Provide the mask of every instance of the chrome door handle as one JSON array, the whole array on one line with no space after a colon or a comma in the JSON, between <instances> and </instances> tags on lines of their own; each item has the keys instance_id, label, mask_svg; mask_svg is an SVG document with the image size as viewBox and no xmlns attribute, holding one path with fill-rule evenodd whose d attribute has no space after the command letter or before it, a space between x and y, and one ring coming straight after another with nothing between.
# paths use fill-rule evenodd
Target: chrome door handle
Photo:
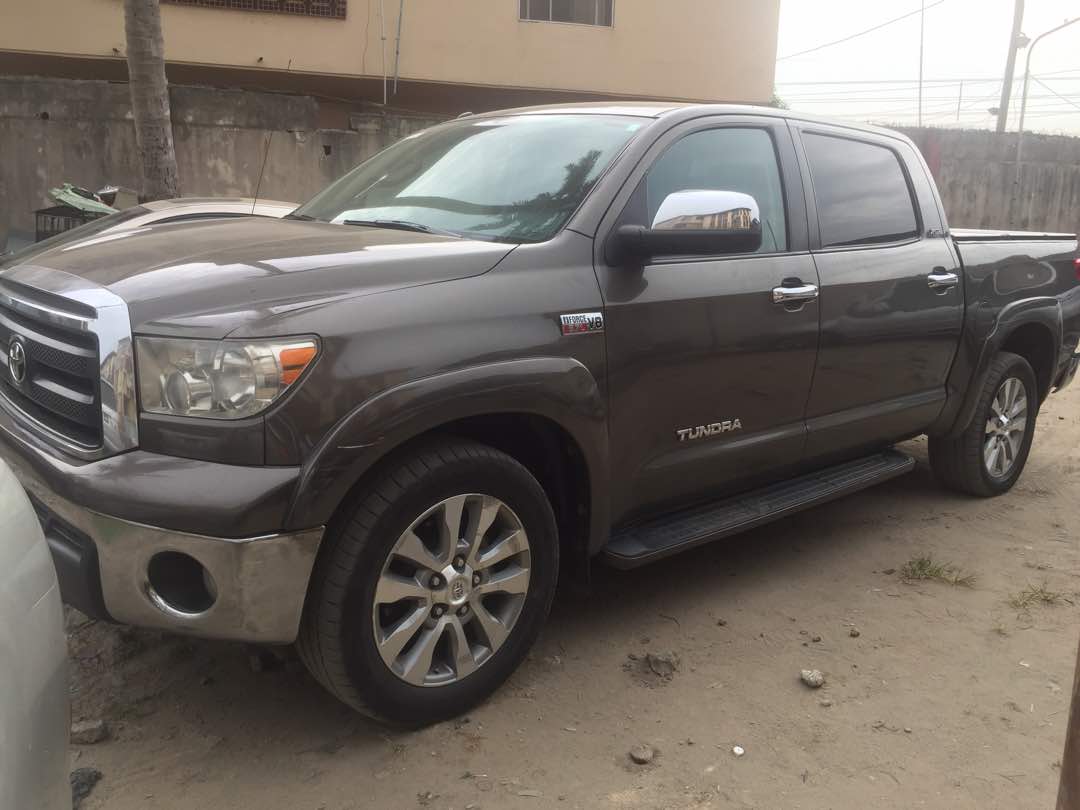
<instances>
[{"instance_id":1,"label":"chrome door handle","mask_svg":"<svg viewBox=\"0 0 1080 810\"><path fill-rule=\"evenodd\" d=\"M950 289L957 286L959 282L959 278L958 274L941 270L936 270L927 276L927 283L930 288L939 294L944 294Z\"/></svg>"},{"instance_id":2,"label":"chrome door handle","mask_svg":"<svg viewBox=\"0 0 1080 810\"><path fill-rule=\"evenodd\" d=\"M815 285L806 284L797 286L785 287L786 286L777 287L772 290L772 301L776 304L782 304L803 303L815 300L819 297L819 288Z\"/></svg>"}]
</instances>

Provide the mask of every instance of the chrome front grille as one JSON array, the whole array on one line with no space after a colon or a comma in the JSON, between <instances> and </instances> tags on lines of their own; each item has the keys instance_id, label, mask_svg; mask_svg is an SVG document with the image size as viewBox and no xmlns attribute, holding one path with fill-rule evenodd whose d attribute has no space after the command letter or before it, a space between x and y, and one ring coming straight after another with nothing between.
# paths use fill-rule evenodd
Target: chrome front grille
<instances>
[{"instance_id":1,"label":"chrome front grille","mask_svg":"<svg viewBox=\"0 0 1080 810\"><path fill-rule=\"evenodd\" d=\"M108 290L66 273L23 265L0 273L0 405L27 429L66 452L84 459L102 458L137 446L137 420L130 326L126 305Z\"/></svg>"},{"instance_id":2,"label":"chrome front grille","mask_svg":"<svg viewBox=\"0 0 1080 810\"><path fill-rule=\"evenodd\" d=\"M102 445L98 350L96 335L62 328L19 312L0 298L0 393L30 417L88 450L98 449ZM17 382L9 359L14 341L21 343L23 350L18 375L22 380Z\"/></svg>"}]
</instances>

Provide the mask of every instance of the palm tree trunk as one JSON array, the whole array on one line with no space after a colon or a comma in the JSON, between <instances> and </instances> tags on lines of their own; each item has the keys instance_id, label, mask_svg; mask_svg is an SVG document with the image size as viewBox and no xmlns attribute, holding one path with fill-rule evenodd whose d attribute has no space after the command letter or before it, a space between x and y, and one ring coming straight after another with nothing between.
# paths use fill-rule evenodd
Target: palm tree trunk
<instances>
[{"instance_id":1,"label":"palm tree trunk","mask_svg":"<svg viewBox=\"0 0 1080 810\"><path fill-rule=\"evenodd\" d=\"M164 64L164 46L161 25L159 0L124 0L128 74L141 175L140 201L179 197L179 183L172 129L170 104Z\"/></svg>"}]
</instances>

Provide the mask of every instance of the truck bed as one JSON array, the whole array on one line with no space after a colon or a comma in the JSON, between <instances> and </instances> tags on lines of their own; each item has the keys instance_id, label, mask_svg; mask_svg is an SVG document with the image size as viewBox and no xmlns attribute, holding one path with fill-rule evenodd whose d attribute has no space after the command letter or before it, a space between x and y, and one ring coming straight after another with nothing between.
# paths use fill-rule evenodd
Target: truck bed
<instances>
[{"instance_id":1,"label":"truck bed","mask_svg":"<svg viewBox=\"0 0 1080 810\"><path fill-rule=\"evenodd\" d=\"M1006 241L1068 241L1076 239L1076 234L1003 230L952 228L950 232L954 239L959 242Z\"/></svg>"}]
</instances>

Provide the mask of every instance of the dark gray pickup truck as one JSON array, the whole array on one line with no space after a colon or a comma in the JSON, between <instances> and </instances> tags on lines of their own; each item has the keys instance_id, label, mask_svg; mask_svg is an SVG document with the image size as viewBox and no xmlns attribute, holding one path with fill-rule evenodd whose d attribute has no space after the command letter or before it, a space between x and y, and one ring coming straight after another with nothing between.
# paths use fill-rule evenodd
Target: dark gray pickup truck
<instances>
[{"instance_id":1,"label":"dark gray pickup truck","mask_svg":"<svg viewBox=\"0 0 1080 810\"><path fill-rule=\"evenodd\" d=\"M11 258L0 276L0 448L38 508L68 601L94 616L210 637L296 645L315 678L352 707L389 719L419 723L458 714L494 690L522 660L546 618L560 572L583 578L595 556L627 568L722 537L905 473L915 462L892 445L928 433L932 465L942 486L984 497L1008 491L1024 468L1041 402L1075 375L1080 318L1077 247L1074 235L949 230L933 180L912 142L894 132L807 119L768 108L643 104L554 107L468 116L408 137L361 165L282 221L251 219L157 226L66 241Z\"/></svg>"}]
</instances>

